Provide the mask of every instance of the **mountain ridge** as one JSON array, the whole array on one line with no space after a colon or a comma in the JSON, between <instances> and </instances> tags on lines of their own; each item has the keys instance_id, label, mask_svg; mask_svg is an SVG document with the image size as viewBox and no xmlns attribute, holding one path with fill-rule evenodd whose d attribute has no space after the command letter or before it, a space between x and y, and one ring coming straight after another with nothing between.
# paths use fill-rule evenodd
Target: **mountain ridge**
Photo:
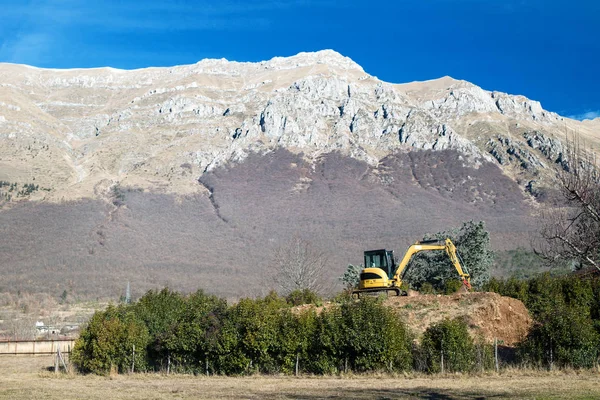
<instances>
[{"instance_id":1,"label":"mountain ridge","mask_svg":"<svg viewBox=\"0 0 600 400\"><path fill-rule=\"evenodd\" d=\"M119 183L148 189L167 190L173 193L189 193L191 180L180 178L183 163L192 166L190 173L197 178L210 169L228 162L240 162L252 151L264 152L283 147L313 157L325 152L339 151L374 165L382 158L396 151L455 148L474 159L492 160L488 146L478 141L473 125L482 124L510 135L509 124L514 120L532 130L546 130L545 134L553 136L564 127L586 134L595 128L544 110L539 103L523 97L488 91L470 83L447 77L421 82L391 85L365 73L358 64L331 49L254 63L241 63L215 59L203 60L191 65L130 70L84 69L66 70L22 69L10 75L6 70L7 64L0 64L0 143L13 154L0 160L0 166L15 173L0 173L0 180L28 182L38 168L59 179L36 176L36 182L51 190L32 198L53 201L97 196L95 187ZM126 150L115 146L114 141L131 144ZM47 152L47 162L37 155ZM149 165L145 172L140 170L140 165ZM24 151L28 147L39 151Z\"/></svg>"}]
</instances>

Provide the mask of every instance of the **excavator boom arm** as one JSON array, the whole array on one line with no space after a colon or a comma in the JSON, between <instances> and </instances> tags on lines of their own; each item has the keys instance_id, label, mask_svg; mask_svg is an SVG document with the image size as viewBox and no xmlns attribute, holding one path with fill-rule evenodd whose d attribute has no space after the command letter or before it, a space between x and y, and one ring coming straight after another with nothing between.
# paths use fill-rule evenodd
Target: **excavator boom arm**
<instances>
[{"instance_id":1,"label":"excavator boom arm","mask_svg":"<svg viewBox=\"0 0 600 400\"><path fill-rule=\"evenodd\" d=\"M442 245L421 244L418 242L410 246L401 261L398 265L393 278L395 281L399 281L410 261L413 255L422 251L433 250L444 250L446 246Z\"/></svg>"},{"instance_id":2,"label":"excavator boom arm","mask_svg":"<svg viewBox=\"0 0 600 400\"><path fill-rule=\"evenodd\" d=\"M469 289L471 289L470 279L470 275L464 270L459 260L457 250L453 242L448 238L445 241L445 250L458 273L462 279L464 285Z\"/></svg>"}]
</instances>

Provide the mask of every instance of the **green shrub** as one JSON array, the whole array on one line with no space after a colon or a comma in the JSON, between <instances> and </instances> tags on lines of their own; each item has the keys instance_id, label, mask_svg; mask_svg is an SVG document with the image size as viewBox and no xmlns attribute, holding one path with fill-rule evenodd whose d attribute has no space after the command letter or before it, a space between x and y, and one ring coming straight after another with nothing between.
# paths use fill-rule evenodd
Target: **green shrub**
<instances>
[{"instance_id":1,"label":"green shrub","mask_svg":"<svg viewBox=\"0 0 600 400\"><path fill-rule=\"evenodd\" d=\"M314 309L305 310L297 314L292 313L288 308L280 313L278 337L276 342L275 357L281 372L290 374L295 372L296 362L298 359L299 371L306 370L312 355L310 352L310 347L316 331L317 321L317 315Z\"/></svg>"},{"instance_id":2,"label":"green shrub","mask_svg":"<svg viewBox=\"0 0 600 400\"><path fill-rule=\"evenodd\" d=\"M406 327L392 310L375 299L365 298L357 302L349 302L341 305L341 320L343 336L341 356L348 360L350 368L355 371L369 371L378 370L397 371L408 370L412 364L411 351L411 338Z\"/></svg>"},{"instance_id":3,"label":"green shrub","mask_svg":"<svg viewBox=\"0 0 600 400\"><path fill-rule=\"evenodd\" d=\"M588 368L594 365L598 356L598 347L600 343L600 329L598 307L600 303L600 281L596 279L582 279L577 276L553 276L547 272L524 281L513 278L506 280L492 280L485 288L523 301L534 320L534 326L526 338L519 346L518 353L521 363L547 367L552 366L582 368Z\"/></svg>"},{"instance_id":4,"label":"green shrub","mask_svg":"<svg viewBox=\"0 0 600 400\"><path fill-rule=\"evenodd\" d=\"M167 337L177 324L184 312L186 302L183 295L165 288L160 291L150 290L136 303L132 305L132 309L142 322L143 321L148 330L150 341L148 345L148 355L150 359L150 363L156 368L166 365L167 359L169 352L165 342Z\"/></svg>"},{"instance_id":5,"label":"green shrub","mask_svg":"<svg viewBox=\"0 0 600 400\"><path fill-rule=\"evenodd\" d=\"M292 306L297 306L307 304L321 305L322 301L321 297L315 292L307 288L303 289L296 289L286 296L286 302Z\"/></svg>"},{"instance_id":6,"label":"green shrub","mask_svg":"<svg viewBox=\"0 0 600 400\"><path fill-rule=\"evenodd\" d=\"M223 319L218 333L215 337L211 354L209 361L209 368L213 373L229 375L239 374L247 370L250 362L250 360L245 354L240 344L240 338L238 332L238 328L229 316L230 309Z\"/></svg>"},{"instance_id":7,"label":"green shrub","mask_svg":"<svg viewBox=\"0 0 600 400\"><path fill-rule=\"evenodd\" d=\"M147 366L147 359L146 348L150 340L146 326L135 314L131 308L123 306L115 307L110 305L105 312L96 312L92 317L87 325L82 329L79 339L76 341L71 359L80 371L101 374L107 374L115 367L119 373L130 371L134 364L136 370L145 370Z\"/></svg>"},{"instance_id":8,"label":"green shrub","mask_svg":"<svg viewBox=\"0 0 600 400\"><path fill-rule=\"evenodd\" d=\"M478 336L474 342L474 351L475 355L474 362L474 370L482 372L486 370L491 370L495 368L495 364L494 345L486 342L484 336Z\"/></svg>"},{"instance_id":9,"label":"green shrub","mask_svg":"<svg viewBox=\"0 0 600 400\"><path fill-rule=\"evenodd\" d=\"M229 365L241 365L246 363L246 367L233 373L252 372L277 372L276 354L279 326L282 309L286 308L287 303L274 292L262 299L242 299L228 310L227 317L233 325L239 349L235 356L241 359L236 361L228 360Z\"/></svg>"},{"instance_id":10,"label":"green shrub","mask_svg":"<svg viewBox=\"0 0 600 400\"><path fill-rule=\"evenodd\" d=\"M180 317L183 313L185 306L185 299L182 295L167 288L165 288L160 291L150 290L133 305L133 310L146 325L151 336L155 337L167 331Z\"/></svg>"},{"instance_id":11,"label":"green shrub","mask_svg":"<svg viewBox=\"0 0 600 400\"><path fill-rule=\"evenodd\" d=\"M422 339L420 357L423 357L420 361L424 366L425 371L432 373L441 372L442 353L443 355L444 367L444 371L449 372L469 372L473 370L475 366L476 353L474 343L468 332L467 325L465 321L461 319L446 320L430 326L425 332Z\"/></svg>"},{"instance_id":12,"label":"green shrub","mask_svg":"<svg viewBox=\"0 0 600 400\"><path fill-rule=\"evenodd\" d=\"M171 326L162 336L164 347L175 366L183 371L203 371L206 367L206 363L213 364L218 357L216 344L219 340L227 308L225 300L206 294L200 290L185 299L184 307L177 320L172 322Z\"/></svg>"},{"instance_id":13,"label":"green shrub","mask_svg":"<svg viewBox=\"0 0 600 400\"><path fill-rule=\"evenodd\" d=\"M345 337L345 332L343 327L340 307L335 306L324 309L318 317L315 324L314 335L309 349L311 356L307 363L307 371L319 374L333 374L344 370L344 359L342 350Z\"/></svg>"},{"instance_id":14,"label":"green shrub","mask_svg":"<svg viewBox=\"0 0 600 400\"><path fill-rule=\"evenodd\" d=\"M598 330L600 333L600 279L593 279L591 283L592 301L590 307L590 316L595 322Z\"/></svg>"},{"instance_id":15,"label":"green shrub","mask_svg":"<svg viewBox=\"0 0 600 400\"><path fill-rule=\"evenodd\" d=\"M494 292L504 296L515 298L521 300L525 304L527 304L529 293L529 281L517 279L517 278L513 276L506 280L493 277L480 288L484 292Z\"/></svg>"},{"instance_id":16,"label":"green shrub","mask_svg":"<svg viewBox=\"0 0 600 400\"><path fill-rule=\"evenodd\" d=\"M444 292L447 296L448 295L456 293L462 289L463 285L462 281L456 280L449 280L445 282Z\"/></svg>"},{"instance_id":17,"label":"green shrub","mask_svg":"<svg viewBox=\"0 0 600 400\"><path fill-rule=\"evenodd\" d=\"M426 282L422 284L419 290L420 293L423 294L435 294L436 292L433 285L431 283L427 282Z\"/></svg>"},{"instance_id":18,"label":"green shrub","mask_svg":"<svg viewBox=\"0 0 600 400\"><path fill-rule=\"evenodd\" d=\"M346 270L341 278L340 278L344 285L346 289L352 289L358 287L360 280L360 272L364 269L363 265L359 265L355 266L356 265L349 264Z\"/></svg>"},{"instance_id":19,"label":"green shrub","mask_svg":"<svg viewBox=\"0 0 600 400\"><path fill-rule=\"evenodd\" d=\"M594 326L593 322L589 316L579 308L560 305L551 311L544 313L543 322L537 321L525 340L519 347L519 355L522 363L550 367L554 366L580 368L591 368L595 366L599 355L600 337Z\"/></svg>"}]
</instances>

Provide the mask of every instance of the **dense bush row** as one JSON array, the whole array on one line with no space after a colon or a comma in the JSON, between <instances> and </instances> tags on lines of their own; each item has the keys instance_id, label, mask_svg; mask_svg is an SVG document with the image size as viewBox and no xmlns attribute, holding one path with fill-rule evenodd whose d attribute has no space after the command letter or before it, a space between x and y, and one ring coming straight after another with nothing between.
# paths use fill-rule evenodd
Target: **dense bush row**
<instances>
[{"instance_id":1,"label":"dense bush row","mask_svg":"<svg viewBox=\"0 0 600 400\"><path fill-rule=\"evenodd\" d=\"M94 315L82 332L75 346L72 359L81 371L104 374L110 371L167 371L204 374L297 373L333 374L343 372L387 371L460 372L478 371L493 368L494 359L491 346L470 337L463 320L445 320L428 328L418 344L401 319L389 308L376 299L351 300L342 298L339 303L328 305L319 312L313 307L291 307L308 301L321 302L315 295L307 291L294 292L284 299L273 293L261 299L244 299L230 306L222 299L199 292L187 296L165 289L149 292L134 304L112 306ZM491 279L482 289L522 300L534 318L534 325L525 340L518 346L516 362L522 366L549 368L557 367L588 368L597 366L600 346L600 280L570 276L556 277L545 274L526 281L514 279L503 280Z\"/></svg>"},{"instance_id":2,"label":"dense bush row","mask_svg":"<svg viewBox=\"0 0 600 400\"><path fill-rule=\"evenodd\" d=\"M530 312L534 320L534 326L525 340L519 347L519 354L521 363L544 367L564 367L589 368L598 364L600 341L600 279L585 279L572 275L554 277L547 273L527 280L520 280L513 278L506 280L491 279L482 289L496 292L502 295L516 298L522 301Z\"/></svg>"},{"instance_id":3,"label":"dense bush row","mask_svg":"<svg viewBox=\"0 0 600 400\"><path fill-rule=\"evenodd\" d=\"M318 313L314 307L292 308L290 302L310 295L306 293L295 293L289 296L287 301L273 293L261 299L244 299L229 307L224 300L200 292L187 296L165 289L159 292L151 290L135 304L114 306L94 315L76 343L72 359L81 371L104 374L110 371L165 371L218 374L281 373L291 374L297 372L327 374L351 371L405 371L417 368L424 371L435 372L440 370L441 353L445 354L445 370L450 371L468 371L475 368L481 348L476 346L468 334L466 324L461 321L445 321L432 327L426 334L422 346L416 346L406 326L392 310L376 299L363 299L359 301L344 301L328 306Z\"/></svg>"}]
</instances>

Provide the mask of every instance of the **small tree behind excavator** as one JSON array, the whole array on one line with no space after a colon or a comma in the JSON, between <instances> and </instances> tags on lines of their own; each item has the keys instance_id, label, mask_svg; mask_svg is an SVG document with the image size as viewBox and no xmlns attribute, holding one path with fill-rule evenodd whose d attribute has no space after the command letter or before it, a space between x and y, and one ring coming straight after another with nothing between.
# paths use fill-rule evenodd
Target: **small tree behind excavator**
<instances>
[{"instance_id":1,"label":"small tree behind excavator","mask_svg":"<svg viewBox=\"0 0 600 400\"><path fill-rule=\"evenodd\" d=\"M386 292L393 292L397 295L406 295L406 293L401 287L403 278L408 269L409 263L413 255L422 251L441 250L445 250L458 274L462 280L463 285L469 290L471 289L470 276L462 264L456 248L453 242L447 237L442 245L438 240L426 240L417 242L409 247L399 264L396 266L392 250L391 252L384 249L365 251L364 256L365 267L360 274L359 288L351 293L359 296L363 293Z\"/></svg>"}]
</instances>

